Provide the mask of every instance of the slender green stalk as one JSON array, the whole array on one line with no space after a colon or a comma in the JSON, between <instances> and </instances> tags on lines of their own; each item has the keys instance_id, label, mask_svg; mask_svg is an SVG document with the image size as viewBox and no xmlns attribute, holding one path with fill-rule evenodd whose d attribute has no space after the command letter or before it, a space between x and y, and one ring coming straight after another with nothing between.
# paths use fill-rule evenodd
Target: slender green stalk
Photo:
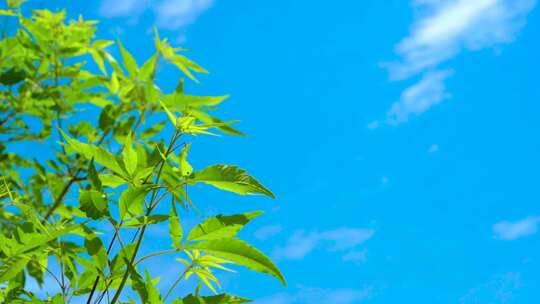
<instances>
[{"instance_id":1,"label":"slender green stalk","mask_svg":"<svg viewBox=\"0 0 540 304\"><path fill-rule=\"evenodd\" d=\"M166 300L170 295L176 287L181 281L185 276L187 273L191 268L191 265L184 270L184 271L179 277L171 286L167 292L163 300L164 303Z\"/></svg>"},{"instance_id":2,"label":"slender green stalk","mask_svg":"<svg viewBox=\"0 0 540 304\"><path fill-rule=\"evenodd\" d=\"M155 180L155 184L158 184L166 161L166 159L173 149L175 143L181 134L178 129L176 129L166 151L165 155L165 159L161 160L159 169ZM132 257L129 262L131 266L133 265L144 236L147 227L146 223L140 230ZM115 304L118 300L126 283L127 279L130 274L130 268L128 268L125 273L119 286L110 304ZM157 196L158 191L157 189L153 191L150 202L150 206L152 206ZM152 212L152 208L148 208L145 216L149 216Z\"/></svg>"}]
</instances>

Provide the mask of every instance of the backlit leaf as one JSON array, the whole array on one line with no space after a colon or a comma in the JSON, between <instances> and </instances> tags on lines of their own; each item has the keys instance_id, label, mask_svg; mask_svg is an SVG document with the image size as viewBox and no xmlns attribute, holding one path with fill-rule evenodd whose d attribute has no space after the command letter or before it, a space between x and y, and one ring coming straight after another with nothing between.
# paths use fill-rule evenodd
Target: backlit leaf
<instances>
[{"instance_id":1,"label":"backlit leaf","mask_svg":"<svg viewBox=\"0 0 540 304\"><path fill-rule=\"evenodd\" d=\"M80 209L85 212L88 217L95 219L103 218L109 215L108 207L108 203L106 198L104 194L98 191L94 190L81 190L79 196Z\"/></svg>"},{"instance_id":2,"label":"backlit leaf","mask_svg":"<svg viewBox=\"0 0 540 304\"><path fill-rule=\"evenodd\" d=\"M194 241L218 239L229 238L233 237L252 219L262 214L259 210L255 212L226 216L222 215L218 215L207 219L202 223L193 228L188 235L187 241Z\"/></svg>"},{"instance_id":3,"label":"backlit leaf","mask_svg":"<svg viewBox=\"0 0 540 304\"><path fill-rule=\"evenodd\" d=\"M200 182L208 184L220 189L243 195L252 194L262 194L270 197L275 198L274 194L257 181L254 177L248 175L246 171L236 166L228 165L213 165L195 173L192 179L193 182Z\"/></svg>"},{"instance_id":4,"label":"backlit leaf","mask_svg":"<svg viewBox=\"0 0 540 304\"><path fill-rule=\"evenodd\" d=\"M234 263L248 268L255 271L265 273L275 277L284 285L286 285L284 277L280 271L271 260L258 250L241 240L233 238L221 239L199 242L188 246L189 248L201 250L221 257Z\"/></svg>"}]
</instances>

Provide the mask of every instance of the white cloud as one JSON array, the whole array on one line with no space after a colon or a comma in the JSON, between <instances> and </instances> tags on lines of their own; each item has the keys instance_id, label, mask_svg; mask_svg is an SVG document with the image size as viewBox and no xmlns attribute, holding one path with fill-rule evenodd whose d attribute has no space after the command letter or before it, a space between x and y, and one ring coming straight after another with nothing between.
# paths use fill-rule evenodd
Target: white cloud
<instances>
[{"instance_id":1,"label":"white cloud","mask_svg":"<svg viewBox=\"0 0 540 304\"><path fill-rule=\"evenodd\" d=\"M535 0L450 0L428 1L415 1L415 5L419 10L418 15L412 27L411 34L397 45L396 50L401 59L398 63L389 64L392 78L402 79L436 65L454 56L464 49L475 50L493 46L497 44L512 42L515 38L517 33L525 23L525 17L535 4Z\"/></svg>"},{"instance_id":2,"label":"white cloud","mask_svg":"<svg viewBox=\"0 0 540 304\"><path fill-rule=\"evenodd\" d=\"M410 113L420 114L428 110L431 106L440 102L448 96L445 92L443 81L450 75L443 72L433 72L441 64L456 56L464 50L473 51L496 46L500 44L514 41L520 29L524 26L527 15L536 4L536 0L417 0L412 2L417 12L409 36L404 38L396 47L397 61L385 65L389 70L391 79L396 80L406 79L419 74L424 74L424 78L403 93L399 102L393 104L389 114L389 123L406 122Z\"/></svg>"},{"instance_id":3,"label":"white cloud","mask_svg":"<svg viewBox=\"0 0 540 304\"><path fill-rule=\"evenodd\" d=\"M510 272L508 273L500 274L495 276L489 281L478 286L470 289L464 296L460 298L459 303L464 304L491 303L513 303L515 291L521 287L521 274Z\"/></svg>"},{"instance_id":4,"label":"white cloud","mask_svg":"<svg viewBox=\"0 0 540 304\"><path fill-rule=\"evenodd\" d=\"M268 225L270 226L265 226L260 228L256 230L254 234L256 238L263 241L268 239L278 234L282 231L282 226L280 225Z\"/></svg>"},{"instance_id":5,"label":"white cloud","mask_svg":"<svg viewBox=\"0 0 540 304\"><path fill-rule=\"evenodd\" d=\"M360 251L351 251L343 255L342 259L343 261L352 262L359 264L365 262L367 259L367 251L368 250L364 249Z\"/></svg>"},{"instance_id":6,"label":"white cloud","mask_svg":"<svg viewBox=\"0 0 540 304\"><path fill-rule=\"evenodd\" d=\"M108 18L119 17L126 17L135 19L148 10L153 13L155 23L158 27L172 30L176 30L184 27L194 22L199 16L213 5L214 0L102 0L100 6L99 11L101 15Z\"/></svg>"},{"instance_id":7,"label":"white cloud","mask_svg":"<svg viewBox=\"0 0 540 304\"><path fill-rule=\"evenodd\" d=\"M406 89L402 94L400 100L392 105L388 113L388 123L393 124L403 123L408 121L411 115L419 115L423 113L446 98L448 98L445 87L444 80L453 73L450 71L440 71L438 72L429 72L418 82Z\"/></svg>"},{"instance_id":8,"label":"white cloud","mask_svg":"<svg viewBox=\"0 0 540 304\"><path fill-rule=\"evenodd\" d=\"M313 251L318 247L320 247L328 251L345 251L354 248L368 240L374 235L374 230L362 228L341 228L337 229L319 232L316 231L308 233L304 231L297 231L290 237L285 246L275 248L274 255L277 259L287 259L294 260L301 259Z\"/></svg>"},{"instance_id":9,"label":"white cloud","mask_svg":"<svg viewBox=\"0 0 540 304\"><path fill-rule=\"evenodd\" d=\"M306 304L321 303L344 304L349 304L358 303L370 297L373 288L368 287L359 290L346 288L336 289L311 288L309 287L300 287L299 290L294 293L281 293L265 298L256 301L257 304Z\"/></svg>"},{"instance_id":10,"label":"white cloud","mask_svg":"<svg viewBox=\"0 0 540 304\"><path fill-rule=\"evenodd\" d=\"M99 14L107 18L120 17L130 17L137 16L147 9L150 3L150 0L102 0L99 9Z\"/></svg>"},{"instance_id":11,"label":"white cloud","mask_svg":"<svg viewBox=\"0 0 540 304\"><path fill-rule=\"evenodd\" d=\"M432 144L428 149L428 153L433 153L438 152L440 148L438 144Z\"/></svg>"},{"instance_id":12,"label":"white cloud","mask_svg":"<svg viewBox=\"0 0 540 304\"><path fill-rule=\"evenodd\" d=\"M507 221L502 221L497 223L493 226L493 230L494 234L497 239L506 240L515 240L522 237L532 235L536 233L538 228L538 224L540 221L540 216L531 216L518 221L513 222Z\"/></svg>"},{"instance_id":13,"label":"white cloud","mask_svg":"<svg viewBox=\"0 0 540 304\"><path fill-rule=\"evenodd\" d=\"M379 121L377 120L370 122L367 126L368 129L373 130L378 128L379 126Z\"/></svg>"},{"instance_id":14,"label":"white cloud","mask_svg":"<svg viewBox=\"0 0 540 304\"><path fill-rule=\"evenodd\" d=\"M156 16L156 22L158 26L168 29L177 29L193 23L201 14L213 5L213 0L164 0L157 4L154 9Z\"/></svg>"}]
</instances>

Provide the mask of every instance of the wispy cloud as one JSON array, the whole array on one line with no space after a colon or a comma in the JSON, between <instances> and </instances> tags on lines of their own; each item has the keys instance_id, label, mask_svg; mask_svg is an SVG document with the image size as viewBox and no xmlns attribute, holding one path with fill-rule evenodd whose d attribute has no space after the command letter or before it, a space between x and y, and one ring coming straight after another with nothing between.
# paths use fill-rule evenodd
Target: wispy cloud
<instances>
[{"instance_id":1,"label":"wispy cloud","mask_svg":"<svg viewBox=\"0 0 540 304\"><path fill-rule=\"evenodd\" d=\"M372 288L368 287L359 290L346 288L338 289L329 289L305 287L300 287L299 290L293 293L280 293L255 301L259 304L304 304L321 303L344 304L349 304L358 303L369 298L372 293Z\"/></svg>"},{"instance_id":2,"label":"wispy cloud","mask_svg":"<svg viewBox=\"0 0 540 304\"><path fill-rule=\"evenodd\" d=\"M308 233L304 231L297 231L292 235L284 246L275 248L274 252L274 256L279 259L285 259L294 260L301 259L316 249L321 248L328 251L341 252L349 250L354 248L368 240L373 236L375 231L373 229L359 228L339 228L339 229L324 231L320 232L316 231Z\"/></svg>"},{"instance_id":3,"label":"wispy cloud","mask_svg":"<svg viewBox=\"0 0 540 304\"><path fill-rule=\"evenodd\" d=\"M147 11L151 12L154 18L154 22L158 27L171 30L177 30L185 27L196 21L199 16L213 5L214 0L102 0L99 9L99 13L106 18L124 17L133 20L138 19L141 15Z\"/></svg>"},{"instance_id":4,"label":"wispy cloud","mask_svg":"<svg viewBox=\"0 0 540 304\"><path fill-rule=\"evenodd\" d=\"M450 75L446 72L437 72L440 64L454 57L464 50L474 51L514 41L520 29L524 26L528 12L534 7L536 0L417 0L412 3L416 11L416 17L411 29L410 35L404 38L396 47L396 53L399 59L383 66L389 69L391 80L400 80L409 78L419 74L424 74L423 78L416 84L407 89L402 95L400 100L394 104L388 114L390 123L399 123L406 122L411 113L420 114L442 101L447 95L443 81Z\"/></svg>"},{"instance_id":5,"label":"wispy cloud","mask_svg":"<svg viewBox=\"0 0 540 304\"><path fill-rule=\"evenodd\" d=\"M450 71L441 71L437 72L428 72L420 81L406 89L402 94L400 100L392 105L388 113L388 123L393 124L397 124L407 122L411 115L419 115L423 113L446 98L448 98L448 93L446 93L444 81L448 77L453 73Z\"/></svg>"},{"instance_id":6,"label":"wispy cloud","mask_svg":"<svg viewBox=\"0 0 540 304\"><path fill-rule=\"evenodd\" d=\"M379 126L379 122L380 121L377 120L373 121L369 123L368 122L367 128L371 130L377 129Z\"/></svg>"},{"instance_id":7,"label":"wispy cloud","mask_svg":"<svg viewBox=\"0 0 540 304\"><path fill-rule=\"evenodd\" d=\"M342 256L342 260L344 261L351 262L358 264L364 263L367 259L367 249L364 249L360 251L351 251Z\"/></svg>"},{"instance_id":8,"label":"wispy cloud","mask_svg":"<svg viewBox=\"0 0 540 304\"><path fill-rule=\"evenodd\" d=\"M99 11L100 15L107 18L120 17L128 17L137 16L147 9L150 4L150 0L102 0L100 4Z\"/></svg>"},{"instance_id":9,"label":"wispy cloud","mask_svg":"<svg viewBox=\"0 0 540 304\"><path fill-rule=\"evenodd\" d=\"M265 226L260 228L256 230L254 234L256 238L263 241L268 239L280 233L283 229L281 225L268 225L270 226Z\"/></svg>"},{"instance_id":10,"label":"wispy cloud","mask_svg":"<svg viewBox=\"0 0 540 304\"><path fill-rule=\"evenodd\" d=\"M536 233L538 229L538 225L540 221L540 216L531 216L514 222L506 221L502 221L495 224L494 223L493 230L496 239L505 240L515 240L522 237L532 235Z\"/></svg>"},{"instance_id":11,"label":"wispy cloud","mask_svg":"<svg viewBox=\"0 0 540 304\"><path fill-rule=\"evenodd\" d=\"M440 149L439 145L437 144L432 144L428 149L428 153L435 153L439 151Z\"/></svg>"},{"instance_id":12,"label":"wispy cloud","mask_svg":"<svg viewBox=\"0 0 540 304\"><path fill-rule=\"evenodd\" d=\"M519 289L521 285L521 274L510 272L495 276L489 281L471 289L460 299L459 304L492 303L513 303L514 295L515 291Z\"/></svg>"},{"instance_id":13,"label":"wispy cloud","mask_svg":"<svg viewBox=\"0 0 540 304\"><path fill-rule=\"evenodd\" d=\"M168 29L177 29L193 23L201 14L212 6L214 1L212 0L165 0L160 2L153 8L156 15L156 22L158 26Z\"/></svg>"}]
</instances>

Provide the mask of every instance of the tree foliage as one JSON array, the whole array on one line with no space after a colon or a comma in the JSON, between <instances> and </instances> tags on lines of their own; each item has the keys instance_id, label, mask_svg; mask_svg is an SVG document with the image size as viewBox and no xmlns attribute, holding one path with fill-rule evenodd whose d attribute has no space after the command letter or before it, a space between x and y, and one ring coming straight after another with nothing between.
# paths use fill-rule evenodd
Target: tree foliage
<instances>
[{"instance_id":1,"label":"tree foliage","mask_svg":"<svg viewBox=\"0 0 540 304\"><path fill-rule=\"evenodd\" d=\"M82 19L68 20L64 11L34 10L29 17L21 13L20 0L9 0L1 15L15 25L7 30L0 43L0 303L68 303L75 298L86 299L86 303L223 303L245 303L249 300L222 292L215 270L232 271L229 265L239 265L274 277L285 285L284 277L272 261L261 252L236 236L239 231L262 212L257 211L233 215L219 215L205 219L188 232L178 210L190 211L193 204L188 193L188 188L201 183L241 195L258 194L274 198L273 193L244 170L234 165L218 164L195 169L188 160L193 136L217 134L242 135L233 125L236 121L224 121L211 114L228 96L193 96L185 93L182 76L173 92L163 91L155 82L160 65L174 65L182 75L197 83L197 75L208 71L184 56L184 50L172 46L155 31L155 53L141 65L121 43L95 38L96 22ZM164 269L178 267L177 279L164 294L156 286L158 280L141 267L147 259L167 254L178 261ZM169 226L170 247L141 257L146 233L156 224ZM175 299L170 296L178 285L191 277L198 278L198 286L191 294ZM45 287L50 281L58 285L58 292L34 293L28 287L27 280L30 276ZM14 146L29 148L42 154L38 159ZM109 52L115 47L119 49L119 61ZM108 238L98 232L98 227L107 227ZM206 287L211 295L201 295L201 287ZM169 210L165 215L156 211ZM136 293L139 299L129 298Z\"/></svg>"}]
</instances>

